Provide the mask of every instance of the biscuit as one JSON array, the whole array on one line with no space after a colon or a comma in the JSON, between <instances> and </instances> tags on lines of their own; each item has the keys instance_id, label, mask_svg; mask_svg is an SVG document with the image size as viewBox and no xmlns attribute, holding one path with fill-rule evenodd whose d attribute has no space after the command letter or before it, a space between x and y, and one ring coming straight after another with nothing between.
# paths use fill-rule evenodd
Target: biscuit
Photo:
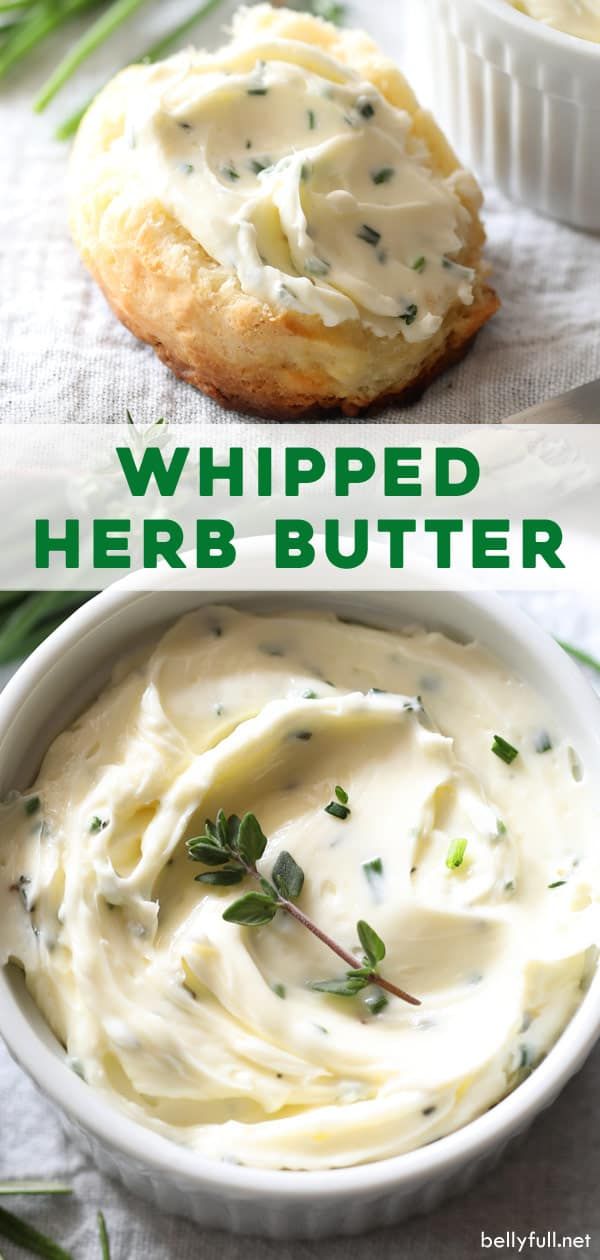
<instances>
[{"instance_id":1,"label":"biscuit","mask_svg":"<svg viewBox=\"0 0 600 1260\"><path fill-rule=\"evenodd\" d=\"M391 400L412 400L441 372L465 354L482 325L494 314L500 302L488 284L481 255L485 237L479 214L482 197L473 177L461 178L459 162L432 117L421 109L405 78L364 32L344 31L311 16L261 5L237 15L234 38L300 40L357 72L362 81L372 85L390 105L409 114L408 145L419 146L434 177L445 181L457 175L453 188L462 208L463 238L452 262L474 271L472 304L453 300L432 335L420 340L407 339L406 321L393 336L379 334L358 317L327 325L319 315L262 300L244 289L235 270L209 254L157 192L136 176L135 163L124 161L122 151L129 109L144 87L149 67L133 65L121 73L100 93L83 120L74 147L70 171L70 220L72 235L83 259L119 319L135 336L152 346L161 359L181 378L227 406L275 420L293 419L341 409L349 417ZM187 52L169 60L179 81L193 62L196 74L211 63L209 54Z\"/></svg>"}]
</instances>

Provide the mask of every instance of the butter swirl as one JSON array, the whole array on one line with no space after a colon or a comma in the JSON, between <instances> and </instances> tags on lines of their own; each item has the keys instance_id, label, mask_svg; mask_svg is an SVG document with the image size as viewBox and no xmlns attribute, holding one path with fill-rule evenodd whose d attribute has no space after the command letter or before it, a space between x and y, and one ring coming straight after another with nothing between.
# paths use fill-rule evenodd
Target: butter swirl
<instances>
[{"instance_id":1,"label":"butter swirl","mask_svg":"<svg viewBox=\"0 0 600 1260\"><path fill-rule=\"evenodd\" d=\"M472 178L460 170L444 178L434 172L426 145L413 135L411 114L390 103L373 84L315 45L263 31L253 18L237 15L233 42L213 55L188 51L154 67L140 67L121 147L123 161L134 168L141 186L150 190L211 257L236 276L243 292L274 308L317 317L328 327L356 319L382 338L402 334L408 342L425 341L437 332L450 306L472 304L474 272L459 261L468 239L471 216L459 194L462 187L477 204L478 194Z\"/></svg>"}]
</instances>

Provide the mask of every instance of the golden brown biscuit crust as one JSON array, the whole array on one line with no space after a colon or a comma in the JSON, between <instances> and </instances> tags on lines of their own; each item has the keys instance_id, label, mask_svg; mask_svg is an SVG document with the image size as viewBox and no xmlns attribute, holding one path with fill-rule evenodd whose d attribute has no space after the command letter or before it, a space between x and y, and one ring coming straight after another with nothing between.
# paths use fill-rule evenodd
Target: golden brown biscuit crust
<instances>
[{"instance_id":1,"label":"golden brown biscuit crust","mask_svg":"<svg viewBox=\"0 0 600 1260\"><path fill-rule=\"evenodd\" d=\"M318 317L303 315L286 309L274 310L242 292L236 277L222 267L156 202L145 199L111 156L112 141L123 132L127 101L141 68L133 66L110 83L85 117L73 154L71 173L71 228L81 255L120 320L139 338L153 346L160 358L180 377L225 405L273 419L293 419L338 409L353 416L374 405L410 397L421 391L441 372L465 354L480 328L500 305L494 292L484 281L480 258L484 235L478 214L479 194L461 195L470 215L469 238L458 261L475 268L479 277L472 307L458 303L448 311L439 332L426 342L408 343L400 332L396 338L380 338L356 320L327 328ZM367 37L357 32L342 33L314 18L259 6L251 15L256 27L276 26L278 33L311 40L362 71L392 102L412 112L414 139L427 142L434 168L443 177L458 169L458 162L431 118L421 110L402 76Z\"/></svg>"}]
</instances>

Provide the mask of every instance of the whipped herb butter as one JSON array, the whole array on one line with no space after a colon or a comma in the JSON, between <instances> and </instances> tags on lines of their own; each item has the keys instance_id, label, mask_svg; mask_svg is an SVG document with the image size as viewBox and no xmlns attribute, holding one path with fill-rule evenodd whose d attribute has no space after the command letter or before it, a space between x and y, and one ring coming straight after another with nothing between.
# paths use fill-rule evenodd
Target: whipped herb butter
<instances>
[{"instance_id":1,"label":"whipped herb butter","mask_svg":"<svg viewBox=\"0 0 600 1260\"><path fill-rule=\"evenodd\" d=\"M600 42L600 0L509 0L516 8L532 17L568 34L592 41Z\"/></svg>"},{"instance_id":2,"label":"whipped herb butter","mask_svg":"<svg viewBox=\"0 0 600 1260\"><path fill-rule=\"evenodd\" d=\"M211 256L236 277L244 293L276 309L316 316L328 327L356 319L380 336L392 337L401 332L408 341L424 341L436 333L451 305L468 306L473 302L474 272L456 260L468 243L473 218L458 195L466 189L473 205L481 200L472 177L462 170L445 177L434 174L426 147L412 132L412 118L340 61L302 40L272 36L247 23L243 9L235 21L233 42L214 55L188 50L156 66L136 67L137 85L122 137L114 141L114 155L135 171L140 187L155 197Z\"/></svg>"},{"instance_id":3,"label":"whipped herb butter","mask_svg":"<svg viewBox=\"0 0 600 1260\"><path fill-rule=\"evenodd\" d=\"M55 741L29 794L12 798L0 812L0 960L13 959L25 969L28 987L84 1080L143 1124L210 1157L275 1168L319 1169L376 1160L422 1145L459 1127L497 1102L544 1057L578 1006L595 961L598 932L598 816L587 774L545 702L479 645L460 645L438 634L387 632L342 622L333 616L296 612L263 617L212 606L185 617L153 645L120 664L96 703ZM316 987L346 973L345 963L284 910L257 927L223 919L246 887L195 879L223 867L206 861L205 823L220 811L257 818L268 842L256 866L271 881L277 862L299 909L360 961L357 922L366 921L387 947L380 969L387 980L421 1000L417 1008L372 984L340 997Z\"/></svg>"}]
</instances>

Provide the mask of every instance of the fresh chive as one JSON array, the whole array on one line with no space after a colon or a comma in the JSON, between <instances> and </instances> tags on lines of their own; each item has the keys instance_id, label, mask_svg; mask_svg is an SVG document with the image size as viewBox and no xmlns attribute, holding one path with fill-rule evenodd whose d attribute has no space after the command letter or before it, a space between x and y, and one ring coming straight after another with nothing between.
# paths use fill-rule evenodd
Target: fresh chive
<instances>
[{"instance_id":1,"label":"fresh chive","mask_svg":"<svg viewBox=\"0 0 600 1260\"><path fill-rule=\"evenodd\" d=\"M307 115L309 130L314 131L316 128L316 115L314 110L310 109L307 111Z\"/></svg>"},{"instance_id":2,"label":"fresh chive","mask_svg":"<svg viewBox=\"0 0 600 1260\"><path fill-rule=\"evenodd\" d=\"M381 239L381 233L367 224L363 224L357 232L357 237L373 247L377 246Z\"/></svg>"},{"instance_id":3,"label":"fresh chive","mask_svg":"<svg viewBox=\"0 0 600 1260\"><path fill-rule=\"evenodd\" d=\"M198 8L179 24L169 31L136 59L136 64L152 64L165 56L184 39L198 23L202 19L222 4L222 0L205 0ZM74 136L82 120L94 98L94 96L67 118L56 130L55 135L58 140L67 140Z\"/></svg>"},{"instance_id":4,"label":"fresh chive","mask_svg":"<svg viewBox=\"0 0 600 1260\"><path fill-rule=\"evenodd\" d=\"M548 751L552 750L553 745L550 736L546 731L541 731L537 737L535 743L535 749L538 754L542 754Z\"/></svg>"},{"instance_id":5,"label":"fresh chive","mask_svg":"<svg viewBox=\"0 0 600 1260\"><path fill-rule=\"evenodd\" d=\"M558 880L549 884L548 887L551 890L560 887L565 886L567 882L566 880Z\"/></svg>"},{"instance_id":6,"label":"fresh chive","mask_svg":"<svg viewBox=\"0 0 600 1260\"><path fill-rule=\"evenodd\" d=\"M0 1196L21 1195L72 1195L72 1188L60 1182L32 1180L0 1182Z\"/></svg>"},{"instance_id":7,"label":"fresh chive","mask_svg":"<svg viewBox=\"0 0 600 1260\"><path fill-rule=\"evenodd\" d=\"M191 175L194 171L194 165L188 162L183 162L180 167L181 171L187 175Z\"/></svg>"},{"instance_id":8,"label":"fresh chive","mask_svg":"<svg viewBox=\"0 0 600 1260\"><path fill-rule=\"evenodd\" d=\"M446 859L446 866L451 870L457 869L461 867L463 863L468 842L467 839L455 839L450 843Z\"/></svg>"},{"instance_id":9,"label":"fresh chive","mask_svg":"<svg viewBox=\"0 0 600 1260\"><path fill-rule=\"evenodd\" d=\"M263 87L258 86L247 89L247 95L249 96L260 97L268 95L268 87Z\"/></svg>"},{"instance_id":10,"label":"fresh chive","mask_svg":"<svg viewBox=\"0 0 600 1260\"><path fill-rule=\"evenodd\" d=\"M100 818L99 816L94 816L91 820L89 828L90 832L93 834L105 829L109 824L109 820Z\"/></svg>"},{"instance_id":11,"label":"fresh chive","mask_svg":"<svg viewBox=\"0 0 600 1260\"><path fill-rule=\"evenodd\" d=\"M39 796L31 796L24 803L24 810L27 815L31 816L38 812L40 807L40 800Z\"/></svg>"},{"instance_id":12,"label":"fresh chive","mask_svg":"<svg viewBox=\"0 0 600 1260\"><path fill-rule=\"evenodd\" d=\"M372 180L375 185L382 185L388 183L394 178L395 170L390 167L385 167L380 169L372 174Z\"/></svg>"},{"instance_id":13,"label":"fresh chive","mask_svg":"<svg viewBox=\"0 0 600 1260\"><path fill-rule=\"evenodd\" d=\"M302 693L302 698L307 699L313 700L318 698L316 693L313 689L309 689Z\"/></svg>"},{"instance_id":14,"label":"fresh chive","mask_svg":"<svg viewBox=\"0 0 600 1260\"><path fill-rule=\"evenodd\" d=\"M0 1208L0 1235L32 1254L41 1257L45 1260L73 1260L72 1254L67 1252L50 1238L35 1229L12 1214Z\"/></svg>"},{"instance_id":15,"label":"fresh chive","mask_svg":"<svg viewBox=\"0 0 600 1260\"><path fill-rule=\"evenodd\" d=\"M421 256L415 260L412 265L412 270L418 272L422 272L425 268L426 264L426 260L425 256Z\"/></svg>"},{"instance_id":16,"label":"fresh chive","mask_svg":"<svg viewBox=\"0 0 600 1260\"><path fill-rule=\"evenodd\" d=\"M367 120L371 119L375 114L375 108L372 102L368 98L362 97L357 101L356 108L361 117Z\"/></svg>"},{"instance_id":17,"label":"fresh chive","mask_svg":"<svg viewBox=\"0 0 600 1260\"><path fill-rule=\"evenodd\" d=\"M41 90L34 104L35 112L42 112L76 70L96 49L103 42L145 3L145 0L115 0L74 45L60 62Z\"/></svg>"},{"instance_id":18,"label":"fresh chive","mask_svg":"<svg viewBox=\"0 0 600 1260\"><path fill-rule=\"evenodd\" d=\"M580 663L600 673L600 661L588 653L576 647L565 641L557 640L560 647L572 657Z\"/></svg>"},{"instance_id":19,"label":"fresh chive","mask_svg":"<svg viewBox=\"0 0 600 1260\"><path fill-rule=\"evenodd\" d=\"M304 266L305 272L309 275L321 277L326 276L331 270L330 264L323 260L315 256L309 256L306 260Z\"/></svg>"},{"instance_id":20,"label":"fresh chive","mask_svg":"<svg viewBox=\"0 0 600 1260\"><path fill-rule=\"evenodd\" d=\"M29 593L8 613L0 631L0 664L5 664L28 654L60 624L70 612L89 599L88 593L49 591L47 592Z\"/></svg>"},{"instance_id":21,"label":"fresh chive","mask_svg":"<svg viewBox=\"0 0 600 1260\"><path fill-rule=\"evenodd\" d=\"M83 11L91 6L91 0L66 0L62 5L36 4L24 19L15 25L0 53L0 77L2 77L45 39L53 31L73 16Z\"/></svg>"},{"instance_id":22,"label":"fresh chive","mask_svg":"<svg viewBox=\"0 0 600 1260\"><path fill-rule=\"evenodd\" d=\"M521 1044L520 1051L519 1068L523 1069L531 1065L533 1058L533 1053L530 1047L525 1044Z\"/></svg>"},{"instance_id":23,"label":"fresh chive","mask_svg":"<svg viewBox=\"0 0 600 1260\"><path fill-rule=\"evenodd\" d=\"M418 308L416 304L412 303L407 306L404 312L399 318L408 326L412 325L416 320L418 313Z\"/></svg>"},{"instance_id":24,"label":"fresh chive","mask_svg":"<svg viewBox=\"0 0 600 1260\"><path fill-rule=\"evenodd\" d=\"M286 990L285 986L281 983L275 983L271 986L273 991L280 999L285 1000L286 996Z\"/></svg>"},{"instance_id":25,"label":"fresh chive","mask_svg":"<svg viewBox=\"0 0 600 1260\"><path fill-rule=\"evenodd\" d=\"M495 754L508 765L512 764L519 754L519 750L502 737L496 734L494 737L491 751Z\"/></svg>"},{"instance_id":26,"label":"fresh chive","mask_svg":"<svg viewBox=\"0 0 600 1260\"><path fill-rule=\"evenodd\" d=\"M97 1214L98 1229L101 1249L102 1260L111 1260L110 1244L108 1234L104 1213L100 1210Z\"/></svg>"},{"instance_id":27,"label":"fresh chive","mask_svg":"<svg viewBox=\"0 0 600 1260\"><path fill-rule=\"evenodd\" d=\"M301 741L306 742L310 741L312 738L312 731L303 730L294 733L294 738Z\"/></svg>"},{"instance_id":28,"label":"fresh chive","mask_svg":"<svg viewBox=\"0 0 600 1260\"><path fill-rule=\"evenodd\" d=\"M351 812L350 808L346 805L333 800L326 806L324 811L333 817L341 820L345 820L350 816Z\"/></svg>"},{"instance_id":29,"label":"fresh chive","mask_svg":"<svg viewBox=\"0 0 600 1260\"><path fill-rule=\"evenodd\" d=\"M497 831L497 836L503 836L507 833L507 829L506 825L503 820L498 818L496 821Z\"/></svg>"},{"instance_id":30,"label":"fresh chive","mask_svg":"<svg viewBox=\"0 0 600 1260\"><path fill-rule=\"evenodd\" d=\"M264 171L269 169L272 164L269 159L265 160L256 159L252 159L249 164L251 170L257 175L258 175Z\"/></svg>"},{"instance_id":31,"label":"fresh chive","mask_svg":"<svg viewBox=\"0 0 600 1260\"><path fill-rule=\"evenodd\" d=\"M368 878L370 874L375 874L380 877L383 873L383 863L381 857L377 857L363 863L363 869Z\"/></svg>"},{"instance_id":32,"label":"fresh chive","mask_svg":"<svg viewBox=\"0 0 600 1260\"><path fill-rule=\"evenodd\" d=\"M234 163L226 163L221 168L221 172L224 176L232 181L237 181L240 177L239 173L236 169Z\"/></svg>"},{"instance_id":33,"label":"fresh chive","mask_svg":"<svg viewBox=\"0 0 600 1260\"><path fill-rule=\"evenodd\" d=\"M343 804L347 804L349 799L348 793L339 785L335 787L335 794L339 802Z\"/></svg>"}]
</instances>

